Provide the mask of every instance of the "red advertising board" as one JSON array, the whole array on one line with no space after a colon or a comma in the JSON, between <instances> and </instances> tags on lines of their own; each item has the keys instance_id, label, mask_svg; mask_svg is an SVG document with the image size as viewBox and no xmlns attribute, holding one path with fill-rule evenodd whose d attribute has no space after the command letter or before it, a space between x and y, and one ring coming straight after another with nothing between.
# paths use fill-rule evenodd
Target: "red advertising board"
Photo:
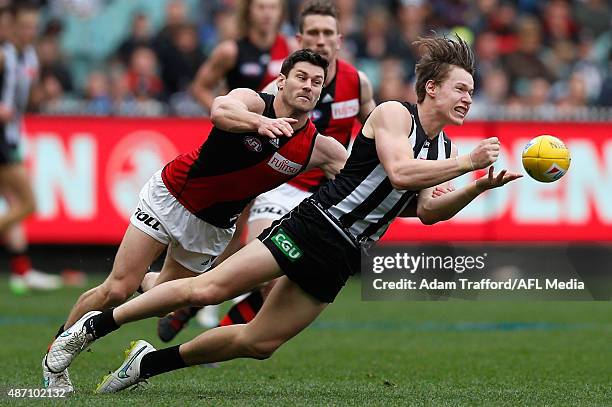
<instances>
[{"instance_id":1,"label":"red advertising board","mask_svg":"<svg viewBox=\"0 0 612 407\"><path fill-rule=\"evenodd\" d=\"M138 199L138 193L150 175L179 153L191 150L203 141L211 126L208 119L147 119L31 116L26 119L27 136L25 148L38 204L38 213L27 222L27 231L33 243L119 243ZM399 219L392 224L384 239L393 241L612 241L612 132L608 124L546 123L507 123L475 122L447 130L461 152L469 151L482 137L498 136L502 143L502 155L497 167L521 171L520 155L523 147L529 139L541 134L553 134L566 142L572 154L572 164L569 173L558 182L543 185L526 177L506 187L485 193L452 220L431 226L423 226L416 220ZM456 180L453 185L458 188L474 179L472 173Z\"/></svg>"}]
</instances>

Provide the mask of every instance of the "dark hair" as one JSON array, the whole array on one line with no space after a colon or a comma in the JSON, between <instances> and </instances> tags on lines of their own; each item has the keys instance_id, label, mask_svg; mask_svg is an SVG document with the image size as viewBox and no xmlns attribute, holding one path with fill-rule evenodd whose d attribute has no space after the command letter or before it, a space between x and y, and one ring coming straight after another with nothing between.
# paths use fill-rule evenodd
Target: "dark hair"
<instances>
[{"instance_id":1,"label":"dark hair","mask_svg":"<svg viewBox=\"0 0 612 407\"><path fill-rule=\"evenodd\" d=\"M237 8L237 16L238 30L241 36L246 36L249 30L252 26L251 22L250 11L251 6L254 0L239 0ZM279 4L281 8L281 18L279 22L279 28L283 21L286 10L285 1L283 0L279 0Z\"/></svg>"},{"instance_id":2,"label":"dark hair","mask_svg":"<svg viewBox=\"0 0 612 407\"><path fill-rule=\"evenodd\" d=\"M310 15L319 15L330 16L337 20L338 20L338 15L337 10L335 6L331 1L327 0L312 0L308 1L303 5L302 10L299 16L298 27L298 32L303 33L303 29L305 18Z\"/></svg>"},{"instance_id":3,"label":"dark hair","mask_svg":"<svg viewBox=\"0 0 612 407\"><path fill-rule=\"evenodd\" d=\"M13 3L10 7L11 12L14 18L22 12L39 12L40 8L37 3L33 1L24 0Z\"/></svg>"},{"instance_id":4,"label":"dark hair","mask_svg":"<svg viewBox=\"0 0 612 407\"><path fill-rule=\"evenodd\" d=\"M453 66L462 68L472 75L474 74L474 55L469 45L455 34L456 39L452 39L445 37L431 37L427 38L421 37L413 43L415 47L424 52L416 65L415 71L416 75L416 83L415 85L418 104L424 101L426 93L426 84L429 80L433 80L437 84L443 82L447 77L449 72Z\"/></svg>"},{"instance_id":5,"label":"dark hair","mask_svg":"<svg viewBox=\"0 0 612 407\"><path fill-rule=\"evenodd\" d=\"M328 65L329 65L328 61L320 55L309 49L302 49L294 52L287 57L283 62L281 69L281 73L286 77L288 77L289 73L297 63L302 62L307 62L313 65L323 68L324 72L324 79L326 78Z\"/></svg>"}]
</instances>

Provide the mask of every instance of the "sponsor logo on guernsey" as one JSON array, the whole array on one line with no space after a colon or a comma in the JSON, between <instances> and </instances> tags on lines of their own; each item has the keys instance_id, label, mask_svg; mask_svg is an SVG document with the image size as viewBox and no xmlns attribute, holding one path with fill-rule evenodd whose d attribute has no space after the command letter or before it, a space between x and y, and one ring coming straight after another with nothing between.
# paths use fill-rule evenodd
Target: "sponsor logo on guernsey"
<instances>
[{"instance_id":1,"label":"sponsor logo on guernsey","mask_svg":"<svg viewBox=\"0 0 612 407\"><path fill-rule=\"evenodd\" d=\"M274 147L278 149L279 147L279 139L277 138L271 138L273 139L269 139L270 145L271 143Z\"/></svg>"},{"instance_id":2,"label":"sponsor logo on guernsey","mask_svg":"<svg viewBox=\"0 0 612 407\"><path fill-rule=\"evenodd\" d=\"M293 175L298 173L303 166L290 160L281 155L280 153L276 152L270 159L267 164L275 170L281 173L289 175Z\"/></svg>"},{"instance_id":3,"label":"sponsor logo on guernsey","mask_svg":"<svg viewBox=\"0 0 612 407\"><path fill-rule=\"evenodd\" d=\"M240 66L240 73L246 76L257 76L261 75L262 71L262 67L258 63L248 62L250 63L245 63Z\"/></svg>"},{"instance_id":4,"label":"sponsor logo on guernsey","mask_svg":"<svg viewBox=\"0 0 612 407\"><path fill-rule=\"evenodd\" d=\"M244 137L243 141L246 147L250 150L256 152L261 152L263 148L262 143L259 139L253 136L247 136L245 137Z\"/></svg>"},{"instance_id":5,"label":"sponsor logo on guernsey","mask_svg":"<svg viewBox=\"0 0 612 407\"><path fill-rule=\"evenodd\" d=\"M314 109L316 110L312 110L309 114L310 119L314 122L318 121L322 116L322 112L318 109Z\"/></svg>"},{"instance_id":6,"label":"sponsor logo on guernsey","mask_svg":"<svg viewBox=\"0 0 612 407\"><path fill-rule=\"evenodd\" d=\"M357 98L346 101L333 103L331 104L332 111L332 119L339 119L348 118L356 116L359 112L359 102Z\"/></svg>"},{"instance_id":7,"label":"sponsor logo on guernsey","mask_svg":"<svg viewBox=\"0 0 612 407\"><path fill-rule=\"evenodd\" d=\"M302 251L285 232L281 227L276 234L272 236L271 240L286 257L292 262L296 261L303 255Z\"/></svg>"},{"instance_id":8,"label":"sponsor logo on guernsey","mask_svg":"<svg viewBox=\"0 0 612 407\"><path fill-rule=\"evenodd\" d=\"M143 211L139 208L137 208L135 212L135 218L139 221L143 223L153 229L157 231L159 231L160 222L158 221L152 216Z\"/></svg>"}]
</instances>

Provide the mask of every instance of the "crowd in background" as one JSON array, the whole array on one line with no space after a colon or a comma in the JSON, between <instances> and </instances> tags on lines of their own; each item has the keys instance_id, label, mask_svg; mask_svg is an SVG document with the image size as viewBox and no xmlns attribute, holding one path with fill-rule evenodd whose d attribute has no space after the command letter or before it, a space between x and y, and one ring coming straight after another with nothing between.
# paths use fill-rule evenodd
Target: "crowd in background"
<instances>
[{"instance_id":1,"label":"crowd in background","mask_svg":"<svg viewBox=\"0 0 612 407\"><path fill-rule=\"evenodd\" d=\"M482 118L513 115L542 118L578 118L598 108L612 106L612 3L607 0L513 0L377 0L336 0L340 18L340 30L344 37L342 57L352 62L368 75L374 87L376 101L416 99L413 88L414 66L417 55L412 43L418 36L432 34L459 35L471 43L477 55L476 88L471 116ZM46 16L37 46L41 67L40 83L35 92L33 109L41 113L56 114L133 115L201 115L207 112L190 97L190 84L198 69L214 46L224 39L236 37L238 31L235 22L237 0L166 1L164 23L156 30L144 11L131 12L131 26L128 34L104 60L103 64L91 68L80 84L73 76L71 57L62 47L63 24L62 17L70 13L81 13L85 19L120 0L48 0L41 3ZM289 36L295 35L300 0L288 0L282 31Z\"/></svg>"}]
</instances>

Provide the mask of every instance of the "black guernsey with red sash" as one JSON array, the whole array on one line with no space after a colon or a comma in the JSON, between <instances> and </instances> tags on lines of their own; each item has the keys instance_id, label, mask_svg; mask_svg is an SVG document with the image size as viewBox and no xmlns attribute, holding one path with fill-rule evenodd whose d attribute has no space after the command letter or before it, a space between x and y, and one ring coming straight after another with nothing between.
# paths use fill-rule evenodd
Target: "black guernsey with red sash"
<instances>
[{"instance_id":1,"label":"black guernsey with red sash","mask_svg":"<svg viewBox=\"0 0 612 407\"><path fill-rule=\"evenodd\" d=\"M243 209L253 198L288 181L305 169L310 159L318 131L309 119L304 127L295 131L292 137L282 137L271 139L256 132L236 133L229 132L213 127L206 141L198 148L186 154L182 154L166 165L162 172L162 179L169 192L188 210L199 218L217 227L228 228L232 226ZM260 93L265 103L264 117L276 118L273 106L274 96Z\"/></svg>"}]
</instances>

